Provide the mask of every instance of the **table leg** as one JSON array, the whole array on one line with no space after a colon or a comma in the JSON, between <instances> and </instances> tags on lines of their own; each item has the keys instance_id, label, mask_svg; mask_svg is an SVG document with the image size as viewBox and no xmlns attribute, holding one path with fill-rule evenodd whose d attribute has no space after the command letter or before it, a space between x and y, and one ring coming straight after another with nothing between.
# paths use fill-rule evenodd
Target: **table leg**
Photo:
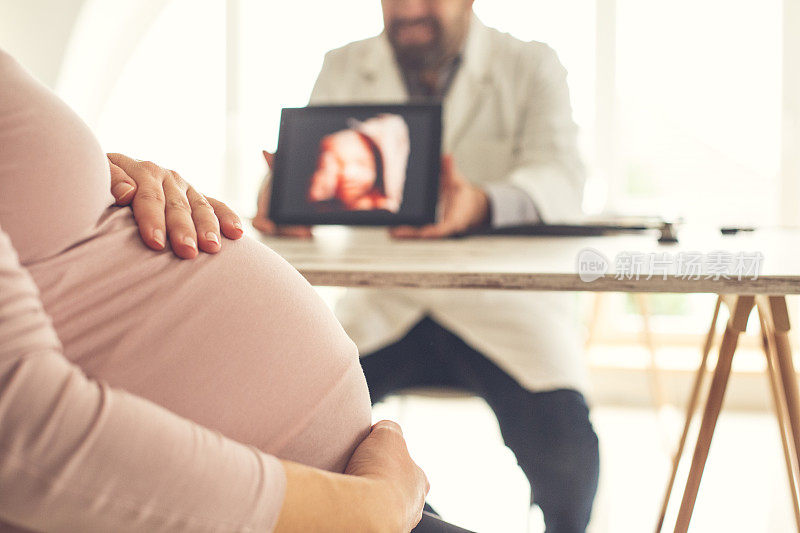
<instances>
[{"instance_id":1,"label":"table leg","mask_svg":"<svg viewBox=\"0 0 800 533\"><path fill-rule=\"evenodd\" d=\"M788 415L796 452L800 452L800 396L798 392L798 384L793 362L789 337L790 326L785 296L769 296L769 302L772 319L779 374L782 382L787 404Z\"/></svg>"},{"instance_id":2,"label":"table leg","mask_svg":"<svg viewBox=\"0 0 800 533\"><path fill-rule=\"evenodd\" d=\"M715 368L703 414L699 433L675 528L675 533L685 533L688 529L713 435L718 417L721 409L731 369L732 361L740 334L745 331L749 315L754 305L754 296L738 296L732 306L731 313L720 347L718 360Z\"/></svg>"},{"instance_id":3,"label":"table leg","mask_svg":"<svg viewBox=\"0 0 800 533\"><path fill-rule=\"evenodd\" d=\"M686 410L686 415L683 430L673 460L672 469L663 500L661 509L655 531L659 533L662 529L680 463L687 438L697 405L704 376L707 371L707 361L714 340L719 312L721 307L722 298L718 297L704 346L699 366L696 375Z\"/></svg>"},{"instance_id":4,"label":"table leg","mask_svg":"<svg viewBox=\"0 0 800 533\"><path fill-rule=\"evenodd\" d=\"M781 440L786 464L793 508L797 529L800 533L800 492L797 485L800 473L793 441L790 435L790 423L787 406L780 375L774 339L774 331L768 309L767 301L758 297L757 306L761 327L762 341L767 362L768 376L780 432Z\"/></svg>"},{"instance_id":5,"label":"table leg","mask_svg":"<svg viewBox=\"0 0 800 533\"><path fill-rule=\"evenodd\" d=\"M605 298L605 293L599 292L595 294L591 316L589 318L587 326L587 334L584 347L588 349L591 344L593 344L595 337L598 324L600 322L600 318L602 311Z\"/></svg>"},{"instance_id":6,"label":"table leg","mask_svg":"<svg viewBox=\"0 0 800 533\"><path fill-rule=\"evenodd\" d=\"M648 299L649 295L641 293L634 293L633 298L638 308L642 321L642 339L648 351L649 359L649 371L653 401L657 411L662 409L668 404L656 356L656 348L653 338L650 320L651 316Z\"/></svg>"}]
</instances>

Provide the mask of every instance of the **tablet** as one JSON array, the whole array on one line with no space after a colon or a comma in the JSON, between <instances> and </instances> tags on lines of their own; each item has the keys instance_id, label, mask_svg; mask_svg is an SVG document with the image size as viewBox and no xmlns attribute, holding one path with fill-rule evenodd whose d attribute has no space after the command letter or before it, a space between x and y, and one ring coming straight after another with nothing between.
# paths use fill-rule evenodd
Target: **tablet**
<instances>
[{"instance_id":1,"label":"tablet","mask_svg":"<svg viewBox=\"0 0 800 533\"><path fill-rule=\"evenodd\" d=\"M271 185L270 218L278 224L325 224L389 226L394 225L421 225L435 222L438 195L441 152L441 105L366 105L362 106L311 106L303 108L287 108L282 110L278 144Z\"/></svg>"}]
</instances>

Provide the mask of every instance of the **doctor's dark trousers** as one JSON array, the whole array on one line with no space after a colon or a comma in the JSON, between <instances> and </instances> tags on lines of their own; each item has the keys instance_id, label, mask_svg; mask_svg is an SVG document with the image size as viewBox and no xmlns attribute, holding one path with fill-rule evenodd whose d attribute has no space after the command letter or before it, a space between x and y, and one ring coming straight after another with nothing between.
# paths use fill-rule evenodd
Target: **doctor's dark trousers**
<instances>
[{"instance_id":1,"label":"doctor's dark trousers","mask_svg":"<svg viewBox=\"0 0 800 533\"><path fill-rule=\"evenodd\" d=\"M443 387L461 389L482 397L488 404L497 418L505 444L511 449L531 485L531 502L536 504L542 509L547 533L585 532L598 484L599 466L598 438L589 419L589 411L583 396L575 390L563 389L540 392L528 391L486 357L469 346L452 333L427 316L417 324L400 340L360 359L373 404L396 392L415 387Z\"/></svg>"}]
</instances>

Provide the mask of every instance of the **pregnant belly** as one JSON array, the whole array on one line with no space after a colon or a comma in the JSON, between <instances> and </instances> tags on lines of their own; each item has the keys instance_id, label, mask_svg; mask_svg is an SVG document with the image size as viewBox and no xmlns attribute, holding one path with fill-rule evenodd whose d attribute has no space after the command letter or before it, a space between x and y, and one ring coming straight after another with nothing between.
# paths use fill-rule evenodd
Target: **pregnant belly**
<instances>
[{"instance_id":1,"label":"pregnant belly","mask_svg":"<svg viewBox=\"0 0 800 533\"><path fill-rule=\"evenodd\" d=\"M63 343L67 357L91 376L144 397L185 417L279 457L335 471L342 471L356 445L367 435L370 423L370 401L355 347L313 288L289 265L267 247L250 239L224 242L221 253L188 261L177 260L170 252L155 253L142 246L128 210L109 209L95 237L46 262L29 267L42 293L42 298Z\"/></svg>"}]
</instances>

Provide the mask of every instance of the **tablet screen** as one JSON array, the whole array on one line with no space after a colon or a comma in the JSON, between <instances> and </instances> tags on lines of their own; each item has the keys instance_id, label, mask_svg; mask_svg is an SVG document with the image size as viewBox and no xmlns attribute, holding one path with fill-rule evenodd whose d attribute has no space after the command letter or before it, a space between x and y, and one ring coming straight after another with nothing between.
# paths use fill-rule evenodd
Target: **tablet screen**
<instances>
[{"instance_id":1,"label":"tablet screen","mask_svg":"<svg viewBox=\"0 0 800 533\"><path fill-rule=\"evenodd\" d=\"M434 222L438 193L441 150L441 105L370 105L366 106L312 106L304 108L287 108L282 111L279 138L272 183L270 218L278 224L298 224L420 225Z\"/></svg>"}]
</instances>

